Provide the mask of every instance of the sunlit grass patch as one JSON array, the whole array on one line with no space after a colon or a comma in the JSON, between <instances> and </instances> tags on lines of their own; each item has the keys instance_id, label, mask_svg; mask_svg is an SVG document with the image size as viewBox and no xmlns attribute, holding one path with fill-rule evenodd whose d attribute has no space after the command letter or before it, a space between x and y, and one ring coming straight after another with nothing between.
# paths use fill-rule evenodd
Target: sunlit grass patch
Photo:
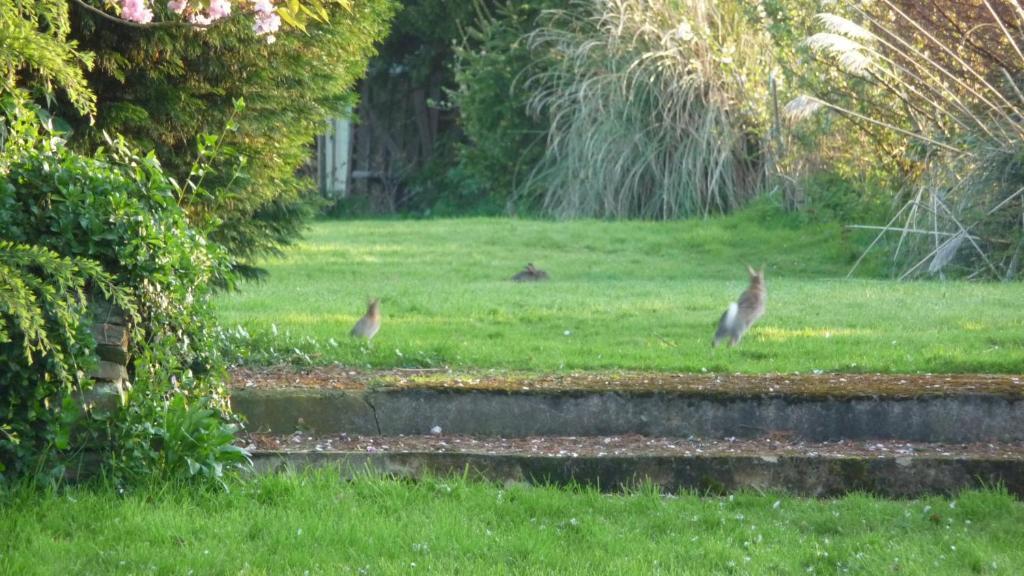
<instances>
[{"instance_id":1,"label":"sunlit grass patch","mask_svg":"<svg viewBox=\"0 0 1024 576\"><path fill-rule=\"evenodd\" d=\"M827 339L836 337L855 336L860 336L868 334L869 330L861 329L839 328L830 327L816 328L807 327L791 329L786 329L773 326L762 326L752 331L751 336L764 341L772 341L779 342L794 339L814 339L818 338Z\"/></svg>"},{"instance_id":2,"label":"sunlit grass patch","mask_svg":"<svg viewBox=\"0 0 1024 576\"><path fill-rule=\"evenodd\" d=\"M1020 283L910 282L845 277L859 249L832 226L804 226L764 205L729 217L673 222L545 221L485 218L418 221L338 221L317 223L287 258L265 262L270 278L219 298L216 305L225 330L224 343L236 360L251 363L339 363L364 368L415 366L544 371L613 369L700 372L876 371L881 372L1020 372L1024 362L1024 316L1008 312L1020 308ZM746 288L745 262L766 264L767 313L736 348L711 349L711 337L722 311ZM347 336L371 296L381 298L383 325L370 346ZM509 279L529 261L551 274L548 282L516 283Z\"/></svg>"}]
</instances>

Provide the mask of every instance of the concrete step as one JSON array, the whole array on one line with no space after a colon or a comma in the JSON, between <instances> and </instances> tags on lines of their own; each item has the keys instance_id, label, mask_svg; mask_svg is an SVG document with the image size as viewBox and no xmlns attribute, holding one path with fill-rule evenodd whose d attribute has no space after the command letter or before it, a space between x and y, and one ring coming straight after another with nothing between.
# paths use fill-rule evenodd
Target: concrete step
<instances>
[{"instance_id":1,"label":"concrete step","mask_svg":"<svg viewBox=\"0 0 1024 576\"><path fill-rule=\"evenodd\" d=\"M285 436L250 434L240 440L252 451L258 473L318 466L336 466L347 477L369 470L414 478L427 474L439 476L466 474L493 482L577 483L614 491L647 482L671 494L685 489L719 494L744 489L781 492L817 497L864 491L887 497L915 497L933 493L953 494L962 489L1001 485L1018 497L1024 497L1024 442L951 444L876 441L807 442L775 437L748 439L653 438L636 435L623 436L500 438L442 434L422 436L317 436L299 433Z\"/></svg>"},{"instance_id":2,"label":"concrete step","mask_svg":"<svg viewBox=\"0 0 1024 576\"><path fill-rule=\"evenodd\" d=\"M356 381L356 385L290 388L287 377L269 383L236 380L231 400L236 411L247 418L249 430L280 434L301 430L320 434L405 435L427 434L435 425L452 434L516 437L552 435L597 436L639 434L656 437L753 438L775 433L806 441L894 439L923 442L1024 442L1024 386L1016 376L928 377L871 376L826 375L813 378L782 375L739 377L688 376L684 383L658 380L662 375L640 381L603 377L600 386L580 386L547 380L518 380L502 388L441 377L422 383L397 384L385 379L383 387Z\"/></svg>"}]
</instances>

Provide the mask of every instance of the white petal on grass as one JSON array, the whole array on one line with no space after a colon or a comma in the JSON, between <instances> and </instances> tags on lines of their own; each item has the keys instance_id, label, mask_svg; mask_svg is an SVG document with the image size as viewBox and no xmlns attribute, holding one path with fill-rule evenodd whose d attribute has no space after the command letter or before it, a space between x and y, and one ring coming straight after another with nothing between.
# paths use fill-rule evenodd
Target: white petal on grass
<instances>
[{"instance_id":1,"label":"white petal on grass","mask_svg":"<svg viewBox=\"0 0 1024 576\"><path fill-rule=\"evenodd\" d=\"M688 42L694 39L694 35L692 27L689 22L683 20L679 25L676 31L676 37L684 42Z\"/></svg>"}]
</instances>

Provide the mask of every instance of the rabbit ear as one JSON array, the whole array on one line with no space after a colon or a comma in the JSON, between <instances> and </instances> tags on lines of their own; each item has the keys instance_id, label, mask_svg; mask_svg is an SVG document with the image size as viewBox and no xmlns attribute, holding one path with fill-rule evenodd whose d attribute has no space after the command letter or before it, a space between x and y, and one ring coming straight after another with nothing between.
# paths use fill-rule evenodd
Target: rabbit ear
<instances>
[{"instance_id":1,"label":"rabbit ear","mask_svg":"<svg viewBox=\"0 0 1024 576\"><path fill-rule=\"evenodd\" d=\"M765 265L763 262L758 272L758 276L762 278L763 280L765 269Z\"/></svg>"},{"instance_id":2,"label":"rabbit ear","mask_svg":"<svg viewBox=\"0 0 1024 576\"><path fill-rule=\"evenodd\" d=\"M758 275L757 271L753 270L755 269L748 264L746 266L748 273L751 277L755 277Z\"/></svg>"}]
</instances>

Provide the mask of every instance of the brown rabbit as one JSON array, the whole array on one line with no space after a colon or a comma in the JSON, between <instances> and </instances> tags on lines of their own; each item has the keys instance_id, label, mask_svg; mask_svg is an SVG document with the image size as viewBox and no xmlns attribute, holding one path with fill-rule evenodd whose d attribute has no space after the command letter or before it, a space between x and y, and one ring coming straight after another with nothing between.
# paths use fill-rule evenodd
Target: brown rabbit
<instances>
[{"instance_id":1,"label":"brown rabbit","mask_svg":"<svg viewBox=\"0 0 1024 576\"><path fill-rule=\"evenodd\" d=\"M367 311L364 316L360 318L352 329L350 335L354 337L360 337L368 339L372 339L379 330L381 323L379 299L369 300Z\"/></svg>"},{"instance_id":2,"label":"brown rabbit","mask_svg":"<svg viewBox=\"0 0 1024 576\"><path fill-rule=\"evenodd\" d=\"M750 285L742 294L737 302L731 303L721 318L713 340L713 348L717 346L722 340L728 337L730 347L738 344L747 330L762 316L765 310L766 294L764 279L764 266L760 271L756 271L748 265L747 269L750 277Z\"/></svg>"},{"instance_id":3,"label":"brown rabbit","mask_svg":"<svg viewBox=\"0 0 1024 576\"><path fill-rule=\"evenodd\" d=\"M549 279L548 274L543 270L538 269L534 267L533 263L528 263L525 269L521 271L512 277L511 280L516 282L533 281L544 281Z\"/></svg>"}]
</instances>

